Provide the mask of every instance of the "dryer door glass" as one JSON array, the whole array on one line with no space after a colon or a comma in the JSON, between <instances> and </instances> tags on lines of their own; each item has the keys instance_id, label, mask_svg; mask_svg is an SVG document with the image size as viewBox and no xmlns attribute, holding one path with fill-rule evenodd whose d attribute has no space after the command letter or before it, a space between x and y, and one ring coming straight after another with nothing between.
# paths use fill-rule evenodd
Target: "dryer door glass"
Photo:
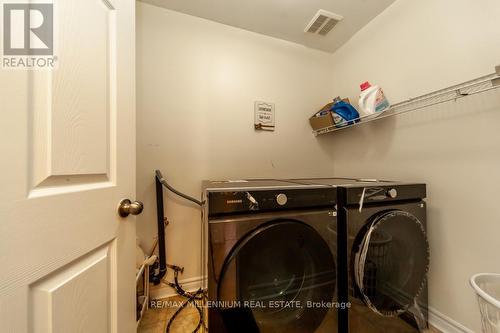
<instances>
[{"instance_id":1,"label":"dryer door glass","mask_svg":"<svg viewBox=\"0 0 500 333\"><path fill-rule=\"evenodd\" d=\"M394 210L380 213L371 219L357 237L353 247L353 269L357 292L365 303L374 311L385 316L393 316L401 314L414 304L416 298L425 286L429 262L429 248L424 226L415 216L403 211Z\"/></svg>"},{"instance_id":2,"label":"dryer door glass","mask_svg":"<svg viewBox=\"0 0 500 333\"><path fill-rule=\"evenodd\" d=\"M276 220L263 225L249 233L232 249L223 266L218 284L218 304L227 332L240 332L243 324L246 328L255 327L252 331L264 333L299 333L314 332L327 317L328 304L334 304L336 280L336 268L333 257L328 245L315 229L304 223L293 220ZM323 304L323 306L313 307L318 304Z\"/></svg>"}]
</instances>

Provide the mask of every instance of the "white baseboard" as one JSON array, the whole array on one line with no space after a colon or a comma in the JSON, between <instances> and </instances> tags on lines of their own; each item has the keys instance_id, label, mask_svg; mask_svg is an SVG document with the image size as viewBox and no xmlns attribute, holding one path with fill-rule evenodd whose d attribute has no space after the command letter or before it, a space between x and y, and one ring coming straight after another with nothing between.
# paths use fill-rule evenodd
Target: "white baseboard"
<instances>
[{"instance_id":1,"label":"white baseboard","mask_svg":"<svg viewBox=\"0 0 500 333\"><path fill-rule=\"evenodd\" d=\"M166 284L162 283L157 286L152 286L150 289L150 299L152 300L157 299L161 299L171 297L177 295L176 290ZM203 282L206 286L206 278L201 277L196 277L180 280L179 279L179 283L185 291L193 292L199 289Z\"/></svg>"},{"instance_id":2,"label":"white baseboard","mask_svg":"<svg viewBox=\"0 0 500 333\"><path fill-rule=\"evenodd\" d=\"M428 308L429 320L429 324L444 333L474 333L474 331L470 329L455 321L449 317L441 313L435 309L431 307Z\"/></svg>"}]
</instances>

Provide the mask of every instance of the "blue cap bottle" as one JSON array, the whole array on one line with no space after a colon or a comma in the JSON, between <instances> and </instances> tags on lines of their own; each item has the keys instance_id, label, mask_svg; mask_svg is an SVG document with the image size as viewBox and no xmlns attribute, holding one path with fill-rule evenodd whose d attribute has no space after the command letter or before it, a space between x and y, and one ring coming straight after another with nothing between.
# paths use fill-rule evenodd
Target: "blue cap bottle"
<instances>
[{"instance_id":1,"label":"blue cap bottle","mask_svg":"<svg viewBox=\"0 0 500 333\"><path fill-rule=\"evenodd\" d=\"M334 122L336 127L342 127L353 124L360 121L359 114L355 108L350 104L340 99L340 97L334 98L334 103L330 111L333 113Z\"/></svg>"}]
</instances>

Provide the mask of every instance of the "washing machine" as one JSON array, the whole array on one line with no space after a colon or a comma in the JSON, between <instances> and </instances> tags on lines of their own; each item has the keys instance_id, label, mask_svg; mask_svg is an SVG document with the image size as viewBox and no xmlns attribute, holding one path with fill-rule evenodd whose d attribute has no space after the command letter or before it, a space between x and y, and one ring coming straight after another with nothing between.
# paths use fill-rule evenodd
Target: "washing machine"
<instances>
[{"instance_id":1,"label":"washing machine","mask_svg":"<svg viewBox=\"0 0 500 333\"><path fill-rule=\"evenodd\" d=\"M407 183L387 181L348 179L316 179L300 181L304 183L330 185L337 188L338 229L342 234L338 242L339 256L346 256L347 270L340 270L339 279L339 297L342 301L347 295L351 308L339 313L339 320L345 332L366 333L401 333L420 332L428 327L427 300L427 274L429 266L429 246L427 238L426 211L426 185L419 183Z\"/></svg>"},{"instance_id":2,"label":"washing machine","mask_svg":"<svg viewBox=\"0 0 500 333\"><path fill-rule=\"evenodd\" d=\"M337 285L338 267L337 260L336 189L330 186L301 184L291 181L269 180L250 180L246 181L218 181L204 182L208 231L208 332L222 333L243 332L278 333L305 333L338 332L338 311L348 305L337 302Z\"/></svg>"}]
</instances>

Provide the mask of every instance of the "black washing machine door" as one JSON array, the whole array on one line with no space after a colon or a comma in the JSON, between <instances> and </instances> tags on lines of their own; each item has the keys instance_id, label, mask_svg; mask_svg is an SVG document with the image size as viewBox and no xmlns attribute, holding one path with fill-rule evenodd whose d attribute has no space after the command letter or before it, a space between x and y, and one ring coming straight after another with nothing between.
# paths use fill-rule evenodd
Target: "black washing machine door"
<instances>
[{"instance_id":1,"label":"black washing machine door","mask_svg":"<svg viewBox=\"0 0 500 333\"><path fill-rule=\"evenodd\" d=\"M407 212L399 210L389 210L374 215L357 236L353 245L352 259L355 289L367 306L377 313L384 316L397 316L407 311L411 306L415 305L415 300L424 288L429 265L429 246L424 225L414 216Z\"/></svg>"},{"instance_id":2,"label":"black washing machine door","mask_svg":"<svg viewBox=\"0 0 500 333\"><path fill-rule=\"evenodd\" d=\"M217 300L219 309L228 332L244 332L279 333L314 333L324 319L328 309L324 307L316 308L309 305L313 303L333 302L336 285L336 268L333 256L328 245L318 232L310 226L297 220L275 220L260 226L250 232L239 241L230 252L222 268L218 285Z\"/></svg>"}]
</instances>

